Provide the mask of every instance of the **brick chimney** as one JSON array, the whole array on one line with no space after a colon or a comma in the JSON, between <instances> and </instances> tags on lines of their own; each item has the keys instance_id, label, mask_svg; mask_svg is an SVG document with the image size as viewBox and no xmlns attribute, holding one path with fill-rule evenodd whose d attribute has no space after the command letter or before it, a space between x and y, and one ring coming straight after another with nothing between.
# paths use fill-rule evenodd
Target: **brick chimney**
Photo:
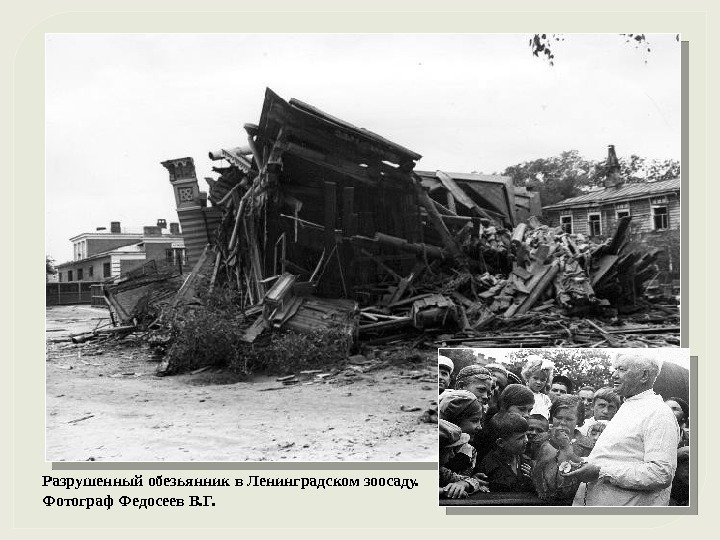
<instances>
[{"instance_id":1,"label":"brick chimney","mask_svg":"<svg viewBox=\"0 0 720 540\"><path fill-rule=\"evenodd\" d=\"M622 187L623 181L620 175L620 166L618 158L617 158L614 145L608 145L608 157L606 163L606 174L604 182L604 186L608 188Z\"/></svg>"},{"instance_id":2,"label":"brick chimney","mask_svg":"<svg viewBox=\"0 0 720 540\"><path fill-rule=\"evenodd\" d=\"M119 221L112 221L110 224L110 232L120 234L121 232L121 225Z\"/></svg>"},{"instance_id":3,"label":"brick chimney","mask_svg":"<svg viewBox=\"0 0 720 540\"><path fill-rule=\"evenodd\" d=\"M162 232L160 228L156 226L144 226L143 231L143 235L146 236L161 236Z\"/></svg>"},{"instance_id":4,"label":"brick chimney","mask_svg":"<svg viewBox=\"0 0 720 540\"><path fill-rule=\"evenodd\" d=\"M169 225L169 230L170 234L179 236L181 234L180 229L180 224L176 222L171 222Z\"/></svg>"},{"instance_id":5,"label":"brick chimney","mask_svg":"<svg viewBox=\"0 0 720 540\"><path fill-rule=\"evenodd\" d=\"M167 223L165 219L158 219L156 224L158 228L162 229L166 229L167 227Z\"/></svg>"}]
</instances>

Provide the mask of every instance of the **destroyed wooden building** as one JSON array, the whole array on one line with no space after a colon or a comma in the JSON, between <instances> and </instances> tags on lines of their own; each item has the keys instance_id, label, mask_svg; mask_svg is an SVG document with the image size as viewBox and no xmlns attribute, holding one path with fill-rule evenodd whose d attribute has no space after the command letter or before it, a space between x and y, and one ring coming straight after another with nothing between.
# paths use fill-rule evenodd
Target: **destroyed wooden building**
<instances>
[{"instance_id":1,"label":"destroyed wooden building","mask_svg":"<svg viewBox=\"0 0 720 540\"><path fill-rule=\"evenodd\" d=\"M609 310L617 315L617 305L636 302L653 264L652 258L624 253L629 220L623 221L605 243L593 243L586 237L544 225L532 214L540 205L535 195L514 187L508 177L413 170L420 155L367 130L353 126L298 100L285 101L268 88L258 124L245 124L246 145L210 151L209 157L217 163L207 193L200 191L192 158L164 161L174 188L189 258L196 263L194 273L205 273L211 289L222 284L236 290L250 323L247 332L249 342L268 327L305 331L337 324L370 341L406 332L443 331L443 339L463 340L555 314L561 317ZM588 335L576 341L573 330L562 324L562 340L554 334L531 341L550 346L568 342L615 342L605 330L592 323ZM620 263L637 265L632 281L623 280Z\"/></svg>"}]
</instances>

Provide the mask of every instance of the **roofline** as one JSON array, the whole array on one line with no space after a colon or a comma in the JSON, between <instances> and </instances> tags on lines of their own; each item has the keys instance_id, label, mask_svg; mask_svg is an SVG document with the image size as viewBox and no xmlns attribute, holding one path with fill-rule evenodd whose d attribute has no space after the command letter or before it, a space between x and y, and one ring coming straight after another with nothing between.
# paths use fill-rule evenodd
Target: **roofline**
<instances>
[{"instance_id":1,"label":"roofline","mask_svg":"<svg viewBox=\"0 0 720 540\"><path fill-rule=\"evenodd\" d=\"M138 238L142 238L144 233L119 233L105 232L107 233L99 232L84 232L69 238L70 241L74 241L84 236L87 237L95 237L107 239Z\"/></svg>"},{"instance_id":2,"label":"roofline","mask_svg":"<svg viewBox=\"0 0 720 540\"><path fill-rule=\"evenodd\" d=\"M481 182L502 183L506 184L508 180L512 181L512 177L505 175L474 173L466 173L453 171L439 170L457 181L468 182ZM437 171L413 170L414 173L424 178L439 180L437 176ZM474 176L476 178L460 178L453 175L458 175L458 174L470 176Z\"/></svg>"},{"instance_id":3,"label":"roofline","mask_svg":"<svg viewBox=\"0 0 720 540\"><path fill-rule=\"evenodd\" d=\"M678 193L680 192L680 188L670 188L668 189L660 190L656 192L650 193L611 198L600 200L594 200L565 203L562 202L547 206L542 207L543 210L549 210L566 208L583 207L593 205L601 206L605 204L610 204L621 201L626 201L649 198L665 194Z\"/></svg>"},{"instance_id":4,"label":"roofline","mask_svg":"<svg viewBox=\"0 0 720 540\"><path fill-rule=\"evenodd\" d=\"M163 234L159 236L155 235L146 235L143 233L114 233L92 232L84 232L68 239L71 241L79 240L83 237L96 239L135 239L142 240L146 238L182 238L182 234Z\"/></svg>"},{"instance_id":5,"label":"roofline","mask_svg":"<svg viewBox=\"0 0 720 540\"><path fill-rule=\"evenodd\" d=\"M79 260L69 261L56 265L55 266L56 269L67 265L83 263L83 262L88 261L94 260L100 258L116 255L145 254L145 251L117 251L118 247L114 250L109 250L95 254ZM133 245L138 245L136 244L130 244Z\"/></svg>"}]
</instances>

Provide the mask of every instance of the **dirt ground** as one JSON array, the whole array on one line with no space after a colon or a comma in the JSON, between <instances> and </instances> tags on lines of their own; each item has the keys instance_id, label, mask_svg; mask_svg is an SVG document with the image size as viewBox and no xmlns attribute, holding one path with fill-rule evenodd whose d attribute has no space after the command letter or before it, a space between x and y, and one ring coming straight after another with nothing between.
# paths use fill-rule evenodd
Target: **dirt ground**
<instances>
[{"instance_id":1,"label":"dirt ground","mask_svg":"<svg viewBox=\"0 0 720 540\"><path fill-rule=\"evenodd\" d=\"M257 377L247 381L221 385L222 374L205 372L194 375L159 377L155 374L158 362L140 342L131 339L125 344L106 345L90 343L76 344L55 341L107 322L107 310L88 306L48 306L46 316L47 353L46 364L46 458L56 461L436 461L436 425L420 422L420 414L436 401L436 370L434 365L387 366L348 377L334 377L322 382L305 382L286 387L271 377Z\"/></svg>"}]
</instances>

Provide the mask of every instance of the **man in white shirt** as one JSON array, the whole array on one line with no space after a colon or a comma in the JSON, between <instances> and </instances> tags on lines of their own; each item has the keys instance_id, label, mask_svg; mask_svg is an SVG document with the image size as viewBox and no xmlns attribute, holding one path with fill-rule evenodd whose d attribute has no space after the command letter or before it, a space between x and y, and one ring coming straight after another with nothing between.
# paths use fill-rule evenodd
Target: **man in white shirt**
<instances>
[{"instance_id":1,"label":"man in white shirt","mask_svg":"<svg viewBox=\"0 0 720 540\"><path fill-rule=\"evenodd\" d=\"M654 393L652 388L662 366L662 360L639 354L619 354L614 363L614 372L611 379L615 392L626 400L602 433L583 467L566 474L588 484L580 486L572 505L601 506L666 506L669 502L671 487L677 464L677 447L680 434L675 416L660 396Z\"/></svg>"}]
</instances>

